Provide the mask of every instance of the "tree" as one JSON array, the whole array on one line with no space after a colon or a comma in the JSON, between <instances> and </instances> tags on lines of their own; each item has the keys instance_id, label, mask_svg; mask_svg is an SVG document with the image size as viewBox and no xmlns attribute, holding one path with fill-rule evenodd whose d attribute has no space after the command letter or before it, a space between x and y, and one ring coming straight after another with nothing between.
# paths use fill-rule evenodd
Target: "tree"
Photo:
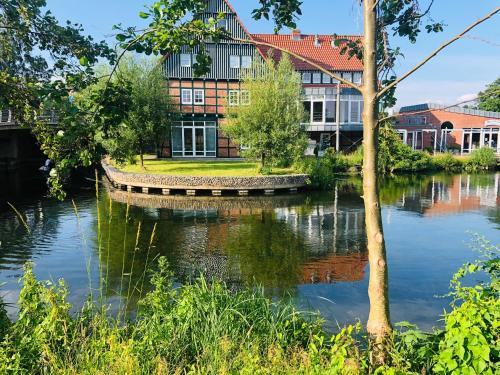
<instances>
[{"instance_id":1,"label":"tree","mask_svg":"<svg viewBox=\"0 0 500 375\"><path fill-rule=\"evenodd\" d=\"M500 112L500 76L494 82L487 86L486 90L479 93L478 97L479 105L479 109L483 110L490 111Z\"/></svg>"},{"instance_id":2,"label":"tree","mask_svg":"<svg viewBox=\"0 0 500 375\"><path fill-rule=\"evenodd\" d=\"M417 0L362 0L362 5L364 36L356 41L338 39L337 42L342 52L363 60L363 83L359 85L352 83L325 69L320 64L308 60L283 48L279 49L360 92L364 99L363 122L363 144L364 148L363 171L363 193L370 271L369 288L370 310L367 329L372 338L374 364L384 363L387 358L384 344L392 329L390 321L388 295L388 277L386 251L381 218L380 200L378 188L378 150L379 108L394 104L394 92L398 84L418 70L443 50L477 26L500 12L500 7L496 7L489 13L475 22L451 39L444 43L406 73L397 78L393 69L397 60L401 53L399 47L391 47L390 35L396 35L415 43L423 27L428 33L439 32L443 29L443 23L434 21L429 16L432 0L428 8L421 9ZM204 37L211 37L213 32L215 38L229 37L226 32L215 27L217 19L206 24L197 19L190 21L186 18L189 12L197 13L203 10L205 1L200 0L161 0L155 2L147 12L141 12L140 17L151 19L147 30L140 32L132 28L125 30L121 37L128 48L136 50L147 50L157 52L179 52L181 47L178 43L183 41L190 47L200 47L197 57L199 65L205 64L205 69L197 69L202 72L207 70L211 61L203 47ZM259 0L260 7L253 11L254 18L274 18L276 33L284 26L294 28L296 18L301 15L300 7L303 1L297 0ZM240 40L248 43L267 44L250 40ZM276 46L266 44L272 48Z\"/></svg>"},{"instance_id":3,"label":"tree","mask_svg":"<svg viewBox=\"0 0 500 375\"><path fill-rule=\"evenodd\" d=\"M84 36L82 26L68 21L64 26L59 24L49 11L45 11L46 0L0 0L0 107L12 109L15 120L19 125L31 128L41 145L42 150L52 159L56 166L51 176L52 192L56 195L62 196L61 181L70 169L87 164L94 156L97 149L94 135L89 134L90 128L75 123L80 121L81 115L70 102L73 93L95 82L96 78L92 67L100 58L114 62L116 55L104 42L95 43L91 37ZM38 115L48 110L55 110L60 112L58 128L56 128L41 119ZM98 100L104 102L109 99L103 94ZM112 92L111 86L105 91Z\"/></svg>"},{"instance_id":4,"label":"tree","mask_svg":"<svg viewBox=\"0 0 500 375\"><path fill-rule=\"evenodd\" d=\"M144 154L147 149L153 148L157 149L157 145L169 136L172 119L175 115L174 106L169 96L163 72L160 65L154 60L138 60L131 57L121 61L117 71L116 80L118 84L130 87L131 105L126 111L126 120L120 125L116 146L122 149L119 153L132 157L139 153L141 166L144 167Z\"/></svg>"},{"instance_id":5,"label":"tree","mask_svg":"<svg viewBox=\"0 0 500 375\"><path fill-rule=\"evenodd\" d=\"M304 119L304 109L301 101L302 89L300 75L295 71L291 61L288 56L284 55L277 65L270 57L265 64L258 63L244 77L240 97L236 106L229 102L227 106L227 125L223 127L225 132L238 143L249 147L243 152L247 156L260 159L262 168L274 165L288 165L303 154L308 141L301 127L301 123Z\"/></svg>"}]
</instances>

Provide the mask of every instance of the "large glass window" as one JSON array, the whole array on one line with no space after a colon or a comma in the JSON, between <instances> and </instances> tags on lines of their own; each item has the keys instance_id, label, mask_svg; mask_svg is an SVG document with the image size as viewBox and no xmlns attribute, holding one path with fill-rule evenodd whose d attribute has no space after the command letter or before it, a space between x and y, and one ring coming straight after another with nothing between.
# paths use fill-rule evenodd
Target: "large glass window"
<instances>
[{"instance_id":1,"label":"large glass window","mask_svg":"<svg viewBox=\"0 0 500 375\"><path fill-rule=\"evenodd\" d=\"M241 67L244 68L251 68L252 64L252 56L242 56L241 59Z\"/></svg>"},{"instance_id":2,"label":"large glass window","mask_svg":"<svg viewBox=\"0 0 500 375\"><path fill-rule=\"evenodd\" d=\"M322 75L321 73L313 73L313 83L321 83Z\"/></svg>"},{"instance_id":3,"label":"large glass window","mask_svg":"<svg viewBox=\"0 0 500 375\"><path fill-rule=\"evenodd\" d=\"M360 102L358 101L351 101L350 106L350 122L353 123L360 123L361 121Z\"/></svg>"},{"instance_id":4,"label":"large glass window","mask_svg":"<svg viewBox=\"0 0 500 375\"><path fill-rule=\"evenodd\" d=\"M194 92L194 104L201 105L205 104L204 103L204 90L202 89L195 89Z\"/></svg>"},{"instance_id":5,"label":"large glass window","mask_svg":"<svg viewBox=\"0 0 500 375\"><path fill-rule=\"evenodd\" d=\"M323 102L313 102L312 107L313 108L312 115L312 122L323 122Z\"/></svg>"},{"instance_id":6,"label":"large glass window","mask_svg":"<svg viewBox=\"0 0 500 375\"><path fill-rule=\"evenodd\" d=\"M240 67L240 56L234 55L230 55L230 68L239 69Z\"/></svg>"},{"instance_id":7,"label":"large glass window","mask_svg":"<svg viewBox=\"0 0 500 375\"><path fill-rule=\"evenodd\" d=\"M182 89L181 96L182 104L192 104L192 90L190 89Z\"/></svg>"},{"instance_id":8,"label":"large glass window","mask_svg":"<svg viewBox=\"0 0 500 375\"><path fill-rule=\"evenodd\" d=\"M325 104L325 119L326 123L332 123L336 122L336 102L334 101L326 101Z\"/></svg>"},{"instance_id":9,"label":"large glass window","mask_svg":"<svg viewBox=\"0 0 500 375\"><path fill-rule=\"evenodd\" d=\"M181 54L180 57L180 62L182 67L191 67L192 63L192 58L191 54Z\"/></svg>"},{"instance_id":10,"label":"large glass window","mask_svg":"<svg viewBox=\"0 0 500 375\"><path fill-rule=\"evenodd\" d=\"M174 123L172 129L172 156L177 157L188 156L211 157L215 157L217 144L216 122L210 121L184 121L180 122Z\"/></svg>"},{"instance_id":11,"label":"large glass window","mask_svg":"<svg viewBox=\"0 0 500 375\"><path fill-rule=\"evenodd\" d=\"M349 121L349 102L346 100L341 100L340 105L340 122L343 123L348 123Z\"/></svg>"},{"instance_id":12,"label":"large glass window","mask_svg":"<svg viewBox=\"0 0 500 375\"><path fill-rule=\"evenodd\" d=\"M306 84L312 83L311 82L311 73L303 73L302 76L302 82Z\"/></svg>"}]
</instances>

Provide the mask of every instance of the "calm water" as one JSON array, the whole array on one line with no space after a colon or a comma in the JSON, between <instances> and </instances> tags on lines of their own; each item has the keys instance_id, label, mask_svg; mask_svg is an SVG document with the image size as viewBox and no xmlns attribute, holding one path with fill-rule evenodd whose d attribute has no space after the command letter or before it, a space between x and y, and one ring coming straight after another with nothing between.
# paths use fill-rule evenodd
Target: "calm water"
<instances>
[{"instance_id":1,"label":"calm water","mask_svg":"<svg viewBox=\"0 0 500 375\"><path fill-rule=\"evenodd\" d=\"M100 271L109 280L104 292L111 304L127 300L132 313L139 293L129 291L142 289L145 265L155 263L157 256L166 256L179 283L190 280L201 271L207 276L222 278L235 288L256 283L263 285L270 296L290 295L301 308L319 310L331 322L350 322L358 318L366 321L368 308L367 285L368 273L363 209L359 191L361 181L355 178L339 181L333 191L276 197L224 198L198 198L145 196L131 198L127 221L127 193L102 191L98 205L90 181L86 188L70 193L79 212L76 216L71 199L62 202L41 198L40 193L18 194L24 187L37 186L25 178L8 189L9 199L27 218L30 234L0 196L0 276L1 292L5 301L11 303L10 312L14 315L22 267L26 261L34 261L36 274L42 279L65 279L71 289L70 301L79 307L89 292L89 285L98 289ZM462 263L476 257L467 245L473 233L479 233L498 244L500 237L500 173L485 175L427 176L397 177L386 181L382 189L383 217L388 253L391 311L393 321L411 321L426 329L439 325L438 318L449 301L434 296L446 293L450 277ZM149 241L156 223L156 234L151 246ZM99 224L101 236L99 249L97 235ZM136 234L140 223L141 227L138 241Z\"/></svg>"}]
</instances>

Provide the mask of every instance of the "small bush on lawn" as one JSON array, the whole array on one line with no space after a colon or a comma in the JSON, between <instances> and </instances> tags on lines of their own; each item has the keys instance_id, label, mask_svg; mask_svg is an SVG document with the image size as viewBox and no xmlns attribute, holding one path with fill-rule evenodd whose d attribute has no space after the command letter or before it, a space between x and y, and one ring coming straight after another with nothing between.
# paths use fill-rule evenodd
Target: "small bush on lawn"
<instances>
[{"instance_id":1,"label":"small bush on lawn","mask_svg":"<svg viewBox=\"0 0 500 375\"><path fill-rule=\"evenodd\" d=\"M298 161L295 167L298 170L309 175L311 186L316 188L327 189L332 187L335 180L335 174L347 172L349 168L349 162L347 157L343 153L338 153L332 148L327 148L322 157L317 158L311 157L305 158Z\"/></svg>"},{"instance_id":2,"label":"small bush on lawn","mask_svg":"<svg viewBox=\"0 0 500 375\"><path fill-rule=\"evenodd\" d=\"M493 169L496 167L497 163L496 154L494 149L487 147L483 147L485 148L480 148L473 151L470 156L466 161L465 168L470 171L484 170Z\"/></svg>"}]
</instances>

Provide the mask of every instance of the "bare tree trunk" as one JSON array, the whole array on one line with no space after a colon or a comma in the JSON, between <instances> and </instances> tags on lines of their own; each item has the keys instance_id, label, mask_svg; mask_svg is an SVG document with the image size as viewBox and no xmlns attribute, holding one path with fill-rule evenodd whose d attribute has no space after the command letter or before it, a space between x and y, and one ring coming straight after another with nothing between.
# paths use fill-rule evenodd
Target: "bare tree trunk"
<instances>
[{"instance_id":1,"label":"bare tree trunk","mask_svg":"<svg viewBox=\"0 0 500 375\"><path fill-rule=\"evenodd\" d=\"M367 330L371 338L372 350L372 364L375 366L386 362L385 342L392 329L390 321L388 291L388 276L385 245L384 241L378 185L377 157L378 153L378 101L377 97L378 85L376 48L377 44L376 23L377 22L375 0L367 0L363 1L364 9L364 83L362 91L364 103L363 120L363 141L364 147L363 170L363 191L367 240L369 257L370 273L368 293L370 301L370 309Z\"/></svg>"}]
</instances>

